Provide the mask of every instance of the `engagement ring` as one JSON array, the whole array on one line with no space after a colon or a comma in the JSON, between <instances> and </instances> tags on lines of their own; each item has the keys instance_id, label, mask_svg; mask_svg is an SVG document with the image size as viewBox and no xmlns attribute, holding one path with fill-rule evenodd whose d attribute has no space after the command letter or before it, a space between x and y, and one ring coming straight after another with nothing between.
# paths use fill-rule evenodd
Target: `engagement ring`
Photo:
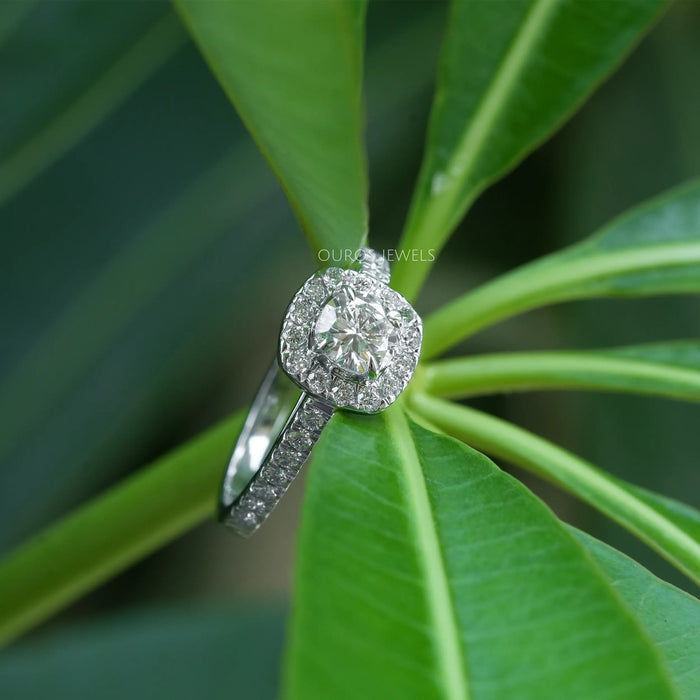
<instances>
[{"instance_id":1,"label":"engagement ring","mask_svg":"<svg viewBox=\"0 0 700 700\"><path fill-rule=\"evenodd\" d=\"M247 537L257 530L275 507L310 454L324 427L336 409L372 414L383 410L396 400L411 379L418 361L422 339L422 322L408 301L388 286L390 277L388 261L370 248L362 248L356 255L357 269L326 268L313 274L295 295L286 311L280 334L278 353L254 400L235 447L223 481L219 506L219 519L239 534Z\"/></svg>"}]
</instances>

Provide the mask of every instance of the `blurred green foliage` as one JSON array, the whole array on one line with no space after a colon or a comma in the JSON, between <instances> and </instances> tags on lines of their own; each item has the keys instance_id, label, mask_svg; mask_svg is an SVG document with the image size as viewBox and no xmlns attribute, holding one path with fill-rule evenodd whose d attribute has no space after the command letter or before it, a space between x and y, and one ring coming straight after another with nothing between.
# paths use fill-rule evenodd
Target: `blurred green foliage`
<instances>
[{"instance_id":1,"label":"blurred green foliage","mask_svg":"<svg viewBox=\"0 0 700 700\"><path fill-rule=\"evenodd\" d=\"M241 609L228 606L209 606L195 611L161 608L134 611L118 616L107 616L95 623L76 627L66 634L49 636L35 645L21 645L7 652L0 667L0 685L4 697L14 700L35 700L41 697L72 698L98 698L102 700L119 700L131 696L146 698L169 698L173 700L213 699L229 697L259 699L276 697L278 685L277 672L283 641L282 625L283 611L279 606Z\"/></svg>"}]
</instances>

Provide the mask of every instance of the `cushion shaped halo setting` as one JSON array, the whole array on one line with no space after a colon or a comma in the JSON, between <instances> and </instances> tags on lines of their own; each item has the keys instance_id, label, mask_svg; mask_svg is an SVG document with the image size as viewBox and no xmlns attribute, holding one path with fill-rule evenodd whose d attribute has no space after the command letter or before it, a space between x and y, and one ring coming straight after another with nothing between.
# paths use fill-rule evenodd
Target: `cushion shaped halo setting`
<instances>
[{"instance_id":1,"label":"cushion shaped halo setting","mask_svg":"<svg viewBox=\"0 0 700 700\"><path fill-rule=\"evenodd\" d=\"M280 335L279 356L281 366L287 375L303 389L327 401L333 406L372 414L392 404L409 382L418 361L422 339L422 322L408 301L381 281L361 272L332 267L317 272L308 279L293 298L285 314Z\"/></svg>"}]
</instances>

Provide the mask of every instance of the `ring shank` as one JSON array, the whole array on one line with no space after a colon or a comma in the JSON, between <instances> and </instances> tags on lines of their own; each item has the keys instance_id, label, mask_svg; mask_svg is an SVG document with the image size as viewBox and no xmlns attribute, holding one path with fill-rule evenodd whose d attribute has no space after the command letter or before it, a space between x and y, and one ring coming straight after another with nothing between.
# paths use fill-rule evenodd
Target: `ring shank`
<instances>
[{"instance_id":1,"label":"ring shank","mask_svg":"<svg viewBox=\"0 0 700 700\"><path fill-rule=\"evenodd\" d=\"M300 390L280 369L275 361L268 371L256 396L235 447L223 480L219 505L219 519L243 536L248 536L258 529L280 499L308 457L322 430L332 414L332 406Z\"/></svg>"},{"instance_id":2,"label":"ring shank","mask_svg":"<svg viewBox=\"0 0 700 700\"><path fill-rule=\"evenodd\" d=\"M224 477L219 507L229 508L242 492L262 466L264 459L283 427L299 399L300 391L279 371L275 362L267 372L249 412L236 444Z\"/></svg>"}]
</instances>

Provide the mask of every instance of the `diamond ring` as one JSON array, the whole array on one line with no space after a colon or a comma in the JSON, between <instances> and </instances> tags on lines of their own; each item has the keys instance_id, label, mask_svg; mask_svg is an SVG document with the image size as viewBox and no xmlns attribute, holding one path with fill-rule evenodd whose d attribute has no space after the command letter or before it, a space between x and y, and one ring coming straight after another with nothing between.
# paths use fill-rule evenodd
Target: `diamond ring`
<instances>
[{"instance_id":1,"label":"diamond ring","mask_svg":"<svg viewBox=\"0 0 700 700\"><path fill-rule=\"evenodd\" d=\"M322 430L336 409L365 413L375 413L384 409L396 400L411 379L418 361L422 339L422 321L408 301L389 287L389 265L384 257L369 248L361 248L356 255L356 269L329 268L316 272L304 283L287 308L281 328L278 354L256 395L237 442L223 480L219 505L219 519L239 534L248 536L257 530L277 504L308 457Z\"/></svg>"}]
</instances>

